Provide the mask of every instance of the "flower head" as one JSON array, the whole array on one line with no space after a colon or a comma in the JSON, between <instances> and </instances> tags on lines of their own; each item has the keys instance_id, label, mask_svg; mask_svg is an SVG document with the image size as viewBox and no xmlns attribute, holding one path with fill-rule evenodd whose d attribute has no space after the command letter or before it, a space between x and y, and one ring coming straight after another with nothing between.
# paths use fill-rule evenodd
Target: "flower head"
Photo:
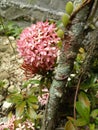
<instances>
[{"instance_id":1,"label":"flower head","mask_svg":"<svg viewBox=\"0 0 98 130\"><path fill-rule=\"evenodd\" d=\"M41 105L42 106L46 105L48 101L49 96L49 92L47 88L43 89L42 90L43 94L40 96L38 96L38 100Z\"/></svg>"},{"instance_id":2,"label":"flower head","mask_svg":"<svg viewBox=\"0 0 98 130\"><path fill-rule=\"evenodd\" d=\"M9 130L14 130L15 126L14 125L15 118L16 120L15 116L11 116L13 117L9 120L7 121L9 122L5 122L1 124L0 125L0 130L5 130L7 128L11 129Z\"/></svg>"},{"instance_id":3,"label":"flower head","mask_svg":"<svg viewBox=\"0 0 98 130\"><path fill-rule=\"evenodd\" d=\"M57 36L55 24L49 24L49 22L37 22L37 23L32 25L31 27L26 27L28 28L24 29L20 36L20 38L17 42L18 51L21 57L24 59L23 68L29 72L31 72L33 74L37 73L41 73L41 71L45 71L52 70L54 66L55 61L57 56L58 47L56 46L57 42L61 39Z\"/></svg>"}]
</instances>

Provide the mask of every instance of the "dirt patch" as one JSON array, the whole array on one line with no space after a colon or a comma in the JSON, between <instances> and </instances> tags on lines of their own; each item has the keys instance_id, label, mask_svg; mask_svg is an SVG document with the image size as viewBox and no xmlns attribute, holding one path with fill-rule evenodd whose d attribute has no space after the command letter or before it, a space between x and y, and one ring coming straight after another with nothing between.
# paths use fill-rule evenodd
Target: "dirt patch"
<instances>
[{"instance_id":1,"label":"dirt patch","mask_svg":"<svg viewBox=\"0 0 98 130\"><path fill-rule=\"evenodd\" d=\"M6 80L4 79L11 80L9 81L14 83L12 84L16 84L19 83L23 81L25 77L23 73L23 71L20 67L22 62L22 60L23 59L19 58L18 52L17 54L16 43L16 39L15 41L14 37L9 37L9 38L11 42L11 43L9 41L7 37L0 37L0 80ZM11 44L12 44L13 48L14 46L15 51L14 53L12 46L11 48Z\"/></svg>"}]
</instances>

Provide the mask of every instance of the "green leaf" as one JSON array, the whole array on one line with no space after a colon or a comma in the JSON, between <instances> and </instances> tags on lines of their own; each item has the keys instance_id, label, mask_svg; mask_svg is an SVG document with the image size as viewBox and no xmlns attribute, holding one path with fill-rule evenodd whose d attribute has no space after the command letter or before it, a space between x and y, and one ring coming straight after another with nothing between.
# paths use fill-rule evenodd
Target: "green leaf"
<instances>
[{"instance_id":1,"label":"green leaf","mask_svg":"<svg viewBox=\"0 0 98 130\"><path fill-rule=\"evenodd\" d=\"M27 102L32 103L37 103L38 101L38 100L37 96L32 96L32 95L28 97Z\"/></svg>"},{"instance_id":2,"label":"green leaf","mask_svg":"<svg viewBox=\"0 0 98 130\"><path fill-rule=\"evenodd\" d=\"M36 95L34 94L39 92L39 88L41 87L37 86L33 86L33 88L32 86L28 92L27 90L27 95L29 96L34 95Z\"/></svg>"},{"instance_id":3,"label":"green leaf","mask_svg":"<svg viewBox=\"0 0 98 130\"><path fill-rule=\"evenodd\" d=\"M87 125L87 121L85 120L83 119L85 118L80 118L78 119L74 122L76 126L83 126Z\"/></svg>"},{"instance_id":4,"label":"green leaf","mask_svg":"<svg viewBox=\"0 0 98 130\"><path fill-rule=\"evenodd\" d=\"M62 38L60 39L64 38L64 31L62 29L58 29L57 33L58 37Z\"/></svg>"},{"instance_id":5,"label":"green leaf","mask_svg":"<svg viewBox=\"0 0 98 130\"><path fill-rule=\"evenodd\" d=\"M88 78L85 82L81 84L81 88L85 90L86 89L93 88L93 89L97 87L98 85L97 81L98 77L97 75L93 75L93 74L89 77L91 78Z\"/></svg>"},{"instance_id":6,"label":"green leaf","mask_svg":"<svg viewBox=\"0 0 98 130\"><path fill-rule=\"evenodd\" d=\"M63 14L62 18L62 22L65 27L67 26L70 20L70 19L69 15L65 13L66 14Z\"/></svg>"},{"instance_id":7,"label":"green leaf","mask_svg":"<svg viewBox=\"0 0 98 130\"><path fill-rule=\"evenodd\" d=\"M91 75L90 83L92 84L96 83L97 79L98 79L98 75L94 74Z\"/></svg>"},{"instance_id":8,"label":"green leaf","mask_svg":"<svg viewBox=\"0 0 98 130\"><path fill-rule=\"evenodd\" d=\"M64 27L62 22L63 21L60 20L56 21L56 24L57 28L63 28Z\"/></svg>"},{"instance_id":9,"label":"green leaf","mask_svg":"<svg viewBox=\"0 0 98 130\"><path fill-rule=\"evenodd\" d=\"M59 48L63 47L62 46L62 41L61 40L57 42L58 49Z\"/></svg>"},{"instance_id":10,"label":"green leaf","mask_svg":"<svg viewBox=\"0 0 98 130\"><path fill-rule=\"evenodd\" d=\"M90 116L94 118L95 119L98 115L98 109L96 109L92 111Z\"/></svg>"},{"instance_id":11,"label":"green leaf","mask_svg":"<svg viewBox=\"0 0 98 130\"><path fill-rule=\"evenodd\" d=\"M9 102L16 104L19 102L21 102L23 100L23 96L20 94L16 93L14 94L10 94L7 98L6 100Z\"/></svg>"},{"instance_id":12,"label":"green leaf","mask_svg":"<svg viewBox=\"0 0 98 130\"><path fill-rule=\"evenodd\" d=\"M27 100L26 101L29 107L32 107L32 109L36 110L40 107L35 103L38 103L38 100L36 96L29 96Z\"/></svg>"},{"instance_id":13,"label":"green leaf","mask_svg":"<svg viewBox=\"0 0 98 130\"><path fill-rule=\"evenodd\" d=\"M97 118L96 116L95 123L98 127L98 117Z\"/></svg>"},{"instance_id":14,"label":"green leaf","mask_svg":"<svg viewBox=\"0 0 98 130\"><path fill-rule=\"evenodd\" d=\"M83 103L78 101L77 103L76 101L76 109L77 111L84 120L88 123L89 123L90 113L87 107L85 107L85 105Z\"/></svg>"},{"instance_id":15,"label":"green leaf","mask_svg":"<svg viewBox=\"0 0 98 130\"><path fill-rule=\"evenodd\" d=\"M19 127L19 124L23 122L23 119L21 118L17 119L14 121L15 129L18 125Z\"/></svg>"},{"instance_id":16,"label":"green leaf","mask_svg":"<svg viewBox=\"0 0 98 130\"><path fill-rule=\"evenodd\" d=\"M10 120L11 119L13 115L12 111L8 114L7 118L8 116L8 120Z\"/></svg>"},{"instance_id":17,"label":"green leaf","mask_svg":"<svg viewBox=\"0 0 98 130\"><path fill-rule=\"evenodd\" d=\"M90 130L95 130L95 124L89 124Z\"/></svg>"},{"instance_id":18,"label":"green leaf","mask_svg":"<svg viewBox=\"0 0 98 130\"><path fill-rule=\"evenodd\" d=\"M88 98L84 92L81 92L78 97L79 102L81 102L85 108L86 107L88 110L89 113L90 111L90 102Z\"/></svg>"},{"instance_id":19,"label":"green leaf","mask_svg":"<svg viewBox=\"0 0 98 130\"><path fill-rule=\"evenodd\" d=\"M36 110L39 108L39 105L35 104L32 104L33 109Z\"/></svg>"},{"instance_id":20,"label":"green leaf","mask_svg":"<svg viewBox=\"0 0 98 130\"><path fill-rule=\"evenodd\" d=\"M37 119L42 119L43 118L43 114L38 113L40 114L37 115Z\"/></svg>"},{"instance_id":21,"label":"green leaf","mask_svg":"<svg viewBox=\"0 0 98 130\"><path fill-rule=\"evenodd\" d=\"M71 121L75 126L83 126L87 124L87 122L88 121L84 120L84 118L80 118L76 120L72 117L67 117L67 119Z\"/></svg>"},{"instance_id":22,"label":"green leaf","mask_svg":"<svg viewBox=\"0 0 98 130\"><path fill-rule=\"evenodd\" d=\"M66 126L65 124L65 129L63 130L76 130L76 129L72 123L71 121L67 121Z\"/></svg>"},{"instance_id":23,"label":"green leaf","mask_svg":"<svg viewBox=\"0 0 98 130\"><path fill-rule=\"evenodd\" d=\"M6 83L6 82L0 80L0 87L3 87Z\"/></svg>"},{"instance_id":24,"label":"green leaf","mask_svg":"<svg viewBox=\"0 0 98 130\"><path fill-rule=\"evenodd\" d=\"M73 124L75 120L73 117L72 117L68 116L67 119L71 121Z\"/></svg>"},{"instance_id":25,"label":"green leaf","mask_svg":"<svg viewBox=\"0 0 98 130\"><path fill-rule=\"evenodd\" d=\"M17 105L16 106L16 117L18 117L22 116L22 115L24 111L25 105L26 107L26 102L25 101L21 102L21 104Z\"/></svg>"},{"instance_id":26,"label":"green leaf","mask_svg":"<svg viewBox=\"0 0 98 130\"><path fill-rule=\"evenodd\" d=\"M65 7L66 13L68 13L70 16L73 11L74 7L72 2L70 1L68 2L67 3Z\"/></svg>"},{"instance_id":27,"label":"green leaf","mask_svg":"<svg viewBox=\"0 0 98 130\"><path fill-rule=\"evenodd\" d=\"M33 111L35 110L31 108L33 107L28 107L28 113L29 117L33 119L37 119L37 115L35 111Z\"/></svg>"},{"instance_id":28,"label":"green leaf","mask_svg":"<svg viewBox=\"0 0 98 130\"><path fill-rule=\"evenodd\" d=\"M24 88L25 88L30 84L40 84L40 81L38 80L28 80L30 81L26 81L22 86Z\"/></svg>"}]
</instances>

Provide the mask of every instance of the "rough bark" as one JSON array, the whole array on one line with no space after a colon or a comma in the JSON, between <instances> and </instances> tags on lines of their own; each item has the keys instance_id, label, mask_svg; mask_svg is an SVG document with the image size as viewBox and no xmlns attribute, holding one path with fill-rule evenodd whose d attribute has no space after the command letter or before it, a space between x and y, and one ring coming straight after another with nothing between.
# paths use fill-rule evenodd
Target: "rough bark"
<instances>
[{"instance_id":1,"label":"rough bark","mask_svg":"<svg viewBox=\"0 0 98 130\"><path fill-rule=\"evenodd\" d=\"M86 23L86 21L88 17L92 2L94 1L92 0L91 3L86 6L80 11L78 13L74 19L72 23L72 27L71 25L69 29L65 34L65 37L63 42L63 46L59 57L58 65L55 71L55 74L54 79L51 86L50 91L50 95L49 99L48 104L45 111L43 122L41 130L55 130L58 118L58 110L63 94L66 90L66 85L68 77L70 74L73 68L73 64L75 59L78 52L79 47L81 47L81 44L84 38L84 33L83 35L84 29L84 27Z\"/></svg>"},{"instance_id":2,"label":"rough bark","mask_svg":"<svg viewBox=\"0 0 98 130\"><path fill-rule=\"evenodd\" d=\"M96 57L98 60L98 28L95 28L97 29L93 31L88 34L88 38L89 44L86 48L87 48L87 52L85 60L83 64L82 70L85 75L85 72L90 72L90 71L93 66L93 64Z\"/></svg>"}]
</instances>

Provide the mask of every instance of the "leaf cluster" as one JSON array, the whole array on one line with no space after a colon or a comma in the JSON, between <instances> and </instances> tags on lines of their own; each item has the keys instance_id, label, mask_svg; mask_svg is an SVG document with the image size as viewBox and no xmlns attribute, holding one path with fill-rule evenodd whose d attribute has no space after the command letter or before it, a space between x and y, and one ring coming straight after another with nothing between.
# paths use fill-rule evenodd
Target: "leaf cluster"
<instances>
[{"instance_id":1,"label":"leaf cluster","mask_svg":"<svg viewBox=\"0 0 98 130\"><path fill-rule=\"evenodd\" d=\"M1 35L12 36L16 38L18 37L22 30L22 27L20 27L13 22L12 21L8 21L6 22L2 20L2 22L0 22L0 33Z\"/></svg>"}]
</instances>

